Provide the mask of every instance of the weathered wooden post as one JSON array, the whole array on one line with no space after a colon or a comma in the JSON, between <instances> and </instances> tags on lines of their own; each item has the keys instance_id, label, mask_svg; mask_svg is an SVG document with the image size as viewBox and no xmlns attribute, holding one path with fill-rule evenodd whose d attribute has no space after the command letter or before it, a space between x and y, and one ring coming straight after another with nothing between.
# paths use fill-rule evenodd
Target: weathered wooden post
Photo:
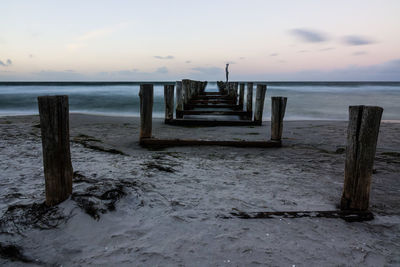
<instances>
[{"instance_id":1,"label":"weathered wooden post","mask_svg":"<svg viewBox=\"0 0 400 267\"><path fill-rule=\"evenodd\" d=\"M183 118L183 111L184 101L182 87L182 83L181 81L177 81L176 84L176 118Z\"/></svg>"},{"instance_id":2,"label":"weathered wooden post","mask_svg":"<svg viewBox=\"0 0 400 267\"><path fill-rule=\"evenodd\" d=\"M244 90L245 86L244 83L240 83L239 99L239 106L240 110L243 110L244 100Z\"/></svg>"},{"instance_id":3,"label":"weathered wooden post","mask_svg":"<svg viewBox=\"0 0 400 267\"><path fill-rule=\"evenodd\" d=\"M250 82L248 83L247 84L247 95L246 97L247 101L246 105L247 117L250 121L252 117L253 105L253 84L254 83Z\"/></svg>"},{"instance_id":4,"label":"weathered wooden post","mask_svg":"<svg viewBox=\"0 0 400 267\"><path fill-rule=\"evenodd\" d=\"M165 111L165 122L169 122L169 121L173 120L174 99L174 85L164 85L164 93Z\"/></svg>"},{"instance_id":5,"label":"weathered wooden post","mask_svg":"<svg viewBox=\"0 0 400 267\"><path fill-rule=\"evenodd\" d=\"M368 210L372 171L380 125L383 110L381 107L367 106L349 106L349 123L347 133L347 145L346 152L345 173L344 186L341 201L341 210L357 210L364 211Z\"/></svg>"},{"instance_id":6,"label":"weathered wooden post","mask_svg":"<svg viewBox=\"0 0 400 267\"><path fill-rule=\"evenodd\" d=\"M238 104L238 94L239 84L238 82L234 82L234 95L235 105Z\"/></svg>"},{"instance_id":7,"label":"weathered wooden post","mask_svg":"<svg viewBox=\"0 0 400 267\"><path fill-rule=\"evenodd\" d=\"M271 140L275 140L277 141L281 140L283 128L283 118L284 118L287 99L286 97L271 97Z\"/></svg>"},{"instance_id":8,"label":"weathered wooden post","mask_svg":"<svg viewBox=\"0 0 400 267\"><path fill-rule=\"evenodd\" d=\"M256 99L254 115L254 121L256 124L257 125L262 125L262 120L264 104L265 95L266 95L267 86L264 84L257 84L256 95Z\"/></svg>"},{"instance_id":9,"label":"weathered wooden post","mask_svg":"<svg viewBox=\"0 0 400 267\"><path fill-rule=\"evenodd\" d=\"M64 95L62 96L39 96L38 99L42 144L43 161L45 181L46 205L51 206L58 204L67 199L72 192L72 184L73 172L70 153L69 126L69 115L68 96Z\"/></svg>"},{"instance_id":10,"label":"weathered wooden post","mask_svg":"<svg viewBox=\"0 0 400 267\"><path fill-rule=\"evenodd\" d=\"M190 86L190 80L186 79L182 80L182 93L183 91L184 104L188 104L189 100L190 96L189 98Z\"/></svg>"},{"instance_id":11,"label":"weathered wooden post","mask_svg":"<svg viewBox=\"0 0 400 267\"><path fill-rule=\"evenodd\" d=\"M139 98L140 96L140 139L151 138L152 136L152 121L153 99L153 84L141 84L140 87Z\"/></svg>"}]
</instances>

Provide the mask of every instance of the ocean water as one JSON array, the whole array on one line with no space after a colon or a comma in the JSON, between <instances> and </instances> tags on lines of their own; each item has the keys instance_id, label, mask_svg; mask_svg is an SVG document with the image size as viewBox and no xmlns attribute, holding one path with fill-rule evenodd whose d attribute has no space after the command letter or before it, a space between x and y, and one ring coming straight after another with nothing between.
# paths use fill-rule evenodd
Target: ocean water
<instances>
[{"instance_id":1,"label":"ocean water","mask_svg":"<svg viewBox=\"0 0 400 267\"><path fill-rule=\"evenodd\" d=\"M400 83L392 82L388 83L383 82L267 82L261 82L267 84L267 94L264 109L264 120L270 119L271 96L284 96L288 98L285 120L346 120L348 116L348 106L353 105L374 105L384 107L383 120L400 120ZM139 116L139 99L138 95L140 82L123 83L15 83L0 82L0 116L38 114L37 96L46 95L69 95L70 112L94 114L129 116ZM153 117L164 117L163 82L154 82L154 102ZM216 91L217 87L215 82L209 82L206 91Z\"/></svg>"}]
</instances>

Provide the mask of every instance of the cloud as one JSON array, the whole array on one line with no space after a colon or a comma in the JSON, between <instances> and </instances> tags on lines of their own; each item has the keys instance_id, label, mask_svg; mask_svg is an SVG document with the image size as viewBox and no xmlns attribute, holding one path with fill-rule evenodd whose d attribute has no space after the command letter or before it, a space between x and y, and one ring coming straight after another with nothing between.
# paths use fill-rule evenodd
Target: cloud
<instances>
[{"instance_id":1,"label":"cloud","mask_svg":"<svg viewBox=\"0 0 400 267\"><path fill-rule=\"evenodd\" d=\"M188 64L192 62L193 61L188 60L184 62Z\"/></svg>"},{"instance_id":2,"label":"cloud","mask_svg":"<svg viewBox=\"0 0 400 267\"><path fill-rule=\"evenodd\" d=\"M301 40L305 42L309 42L314 43L323 42L327 40L329 40L328 39L325 34L321 33L317 31L306 29L302 29L298 28L300 29L294 29L290 30L290 33L295 36Z\"/></svg>"},{"instance_id":3,"label":"cloud","mask_svg":"<svg viewBox=\"0 0 400 267\"><path fill-rule=\"evenodd\" d=\"M247 59L245 57L241 57L238 59L242 60Z\"/></svg>"},{"instance_id":4,"label":"cloud","mask_svg":"<svg viewBox=\"0 0 400 267\"><path fill-rule=\"evenodd\" d=\"M352 54L354 56L360 56L368 54L366 51L357 51Z\"/></svg>"},{"instance_id":5,"label":"cloud","mask_svg":"<svg viewBox=\"0 0 400 267\"><path fill-rule=\"evenodd\" d=\"M279 55L278 53L274 53L270 54L270 57L275 57Z\"/></svg>"},{"instance_id":6,"label":"cloud","mask_svg":"<svg viewBox=\"0 0 400 267\"><path fill-rule=\"evenodd\" d=\"M11 60L12 59L7 59L5 62L4 64L4 62L0 60L0 66L5 67L11 66L13 64Z\"/></svg>"},{"instance_id":7,"label":"cloud","mask_svg":"<svg viewBox=\"0 0 400 267\"><path fill-rule=\"evenodd\" d=\"M33 58L34 57L33 54L29 54L29 58Z\"/></svg>"},{"instance_id":8,"label":"cloud","mask_svg":"<svg viewBox=\"0 0 400 267\"><path fill-rule=\"evenodd\" d=\"M79 49L80 48L87 46L87 43L94 39L98 39L104 37L105 37L126 26L128 24L126 23L120 23L115 25L114 25L97 29L90 31L87 32L81 35L76 38L70 43L66 44L66 48L69 50L74 51Z\"/></svg>"},{"instance_id":9,"label":"cloud","mask_svg":"<svg viewBox=\"0 0 400 267\"><path fill-rule=\"evenodd\" d=\"M365 37L354 35L348 35L350 36L346 36L343 38L343 42L348 45L355 46L366 45L374 43L375 42L371 39Z\"/></svg>"},{"instance_id":10,"label":"cloud","mask_svg":"<svg viewBox=\"0 0 400 267\"><path fill-rule=\"evenodd\" d=\"M154 58L159 59L165 59L169 60L170 59L174 59L174 56L170 55L166 56L154 56Z\"/></svg>"},{"instance_id":11,"label":"cloud","mask_svg":"<svg viewBox=\"0 0 400 267\"><path fill-rule=\"evenodd\" d=\"M224 72L223 68L215 67L196 67L191 69L199 73L206 75L213 75L217 73L222 73Z\"/></svg>"},{"instance_id":12,"label":"cloud","mask_svg":"<svg viewBox=\"0 0 400 267\"><path fill-rule=\"evenodd\" d=\"M318 50L322 52L333 50L336 48L333 47L329 47L320 49Z\"/></svg>"},{"instance_id":13,"label":"cloud","mask_svg":"<svg viewBox=\"0 0 400 267\"><path fill-rule=\"evenodd\" d=\"M299 50L298 53L306 53L310 51L307 50Z\"/></svg>"}]
</instances>

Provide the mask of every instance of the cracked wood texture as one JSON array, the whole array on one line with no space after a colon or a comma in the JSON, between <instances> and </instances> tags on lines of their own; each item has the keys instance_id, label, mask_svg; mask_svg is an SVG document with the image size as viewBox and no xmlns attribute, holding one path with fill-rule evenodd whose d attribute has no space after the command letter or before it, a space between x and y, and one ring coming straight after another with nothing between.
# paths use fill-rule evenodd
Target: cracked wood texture
<instances>
[{"instance_id":1,"label":"cracked wood texture","mask_svg":"<svg viewBox=\"0 0 400 267\"><path fill-rule=\"evenodd\" d=\"M367 106L349 106L349 123L347 133L347 143L345 169L345 175L343 193L341 200L341 210L368 210L372 171L380 125L383 110L381 107Z\"/></svg>"},{"instance_id":2,"label":"cracked wood texture","mask_svg":"<svg viewBox=\"0 0 400 267\"><path fill-rule=\"evenodd\" d=\"M38 99L42 143L43 161L45 181L46 201L46 205L51 206L56 205L67 199L72 192L72 186L73 170L71 162L69 132L69 115L68 96L39 96Z\"/></svg>"},{"instance_id":3,"label":"cracked wood texture","mask_svg":"<svg viewBox=\"0 0 400 267\"><path fill-rule=\"evenodd\" d=\"M152 134L152 120L153 98L153 84L141 84L140 87L139 98L140 96L140 139L145 138L151 138Z\"/></svg>"}]
</instances>

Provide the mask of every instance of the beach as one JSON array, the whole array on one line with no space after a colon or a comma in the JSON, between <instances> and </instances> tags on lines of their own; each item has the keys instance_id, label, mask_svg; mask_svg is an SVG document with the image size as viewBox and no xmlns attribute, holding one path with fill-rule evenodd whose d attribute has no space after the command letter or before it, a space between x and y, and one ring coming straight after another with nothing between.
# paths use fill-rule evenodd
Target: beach
<instances>
[{"instance_id":1,"label":"beach","mask_svg":"<svg viewBox=\"0 0 400 267\"><path fill-rule=\"evenodd\" d=\"M363 222L347 222L338 218L289 218L281 217L247 220L232 216L233 212L287 211L324 211L337 210L343 188L347 122L342 120L284 121L282 148L239 148L212 146L173 147L160 149L147 149L139 146L139 118L80 114L74 113L70 115L71 154L74 173L73 196L53 209L46 209L41 206L45 199L39 117L35 115L0 117L0 163L2 172L0 182L1 247L14 245L20 252L20 257L0 259L0 265L102 265L117 264L121 266L366 266L398 266L400 262L400 179L400 123L383 122L380 129L371 188L370 209L375 219ZM206 140L269 140L271 123L264 121L263 126L229 127L181 127L166 125L162 119L153 117L153 135L157 138L194 138Z\"/></svg>"}]
</instances>

